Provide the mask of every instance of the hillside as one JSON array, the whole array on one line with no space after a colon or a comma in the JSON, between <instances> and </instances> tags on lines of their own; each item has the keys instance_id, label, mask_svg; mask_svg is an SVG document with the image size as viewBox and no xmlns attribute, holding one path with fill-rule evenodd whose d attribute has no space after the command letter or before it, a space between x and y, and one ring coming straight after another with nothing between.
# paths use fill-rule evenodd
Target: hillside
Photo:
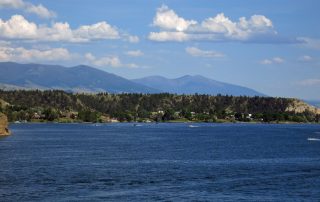
<instances>
[{"instance_id":1,"label":"hillside","mask_svg":"<svg viewBox=\"0 0 320 202\"><path fill-rule=\"evenodd\" d=\"M249 96L264 96L263 94L256 91L252 89L236 85L221 82L214 80L199 75L193 76L188 75L174 79L169 79L164 77L158 76L154 76L146 77L139 79L135 79L131 81L148 86L152 88L158 89L164 92L182 94L196 94L194 93L202 94L217 95L217 94L238 96L242 95Z\"/></svg>"},{"instance_id":2,"label":"hillside","mask_svg":"<svg viewBox=\"0 0 320 202\"><path fill-rule=\"evenodd\" d=\"M81 65L69 68L57 65L27 64L21 64L10 62L0 63L0 89L6 90L29 89L36 89L47 90L54 89L75 92L88 92L131 93L156 93L165 92L177 94L203 94L216 95L218 94L240 96L238 95L253 96L264 96L263 94L249 88L217 81L201 76L191 76L187 75L176 79L169 79L159 76L154 76L131 80L88 66Z\"/></svg>"},{"instance_id":3,"label":"hillside","mask_svg":"<svg viewBox=\"0 0 320 202\"><path fill-rule=\"evenodd\" d=\"M98 69L83 65L69 68L61 66L55 65L29 64L21 64L10 62L0 63L0 88L9 90L18 89L57 89L76 92L106 92L115 93L129 92L142 93L155 93L159 92L158 90L136 83L121 77Z\"/></svg>"},{"instance_id":4,"label":"hillside","mask_svg":"<svg viewBox=\"0 0 320 202\"><path fill-rule=\"evenodd\" d=\"M228 96L192 95L181 95L164 93L158 94L110 94L106 93L92 94L75 94L62 91L0 91L0 99L7 103L1 110L8 115L9 121L62 121L89 121L94 122L99 121L104 122L113 120L118 121L170 121L174 120L215 122L220 120L227 121L284 122L320 122L320 110L296 99L265 97Z\"/></svg>"}]
</instances>

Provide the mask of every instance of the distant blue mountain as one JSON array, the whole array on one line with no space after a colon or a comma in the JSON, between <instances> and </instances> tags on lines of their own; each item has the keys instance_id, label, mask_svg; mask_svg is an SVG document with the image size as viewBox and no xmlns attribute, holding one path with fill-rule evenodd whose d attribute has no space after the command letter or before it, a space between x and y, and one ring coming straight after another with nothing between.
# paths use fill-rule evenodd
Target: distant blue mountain
<instances>
[{"instance_id":1,"label":"distant blue mountain","mask_svg":"<svg viewBox=\"0 0 320 202\"><path fill-rule=\"evenodd\" d=\"M72 67L65 67L57 65L29 64L21 64L10 62L2 62L0 65L0 88L5 89L58 89L75 92L98 92L121 93L156 93L165 92L181 94L207 94L214 95L218 94L229 95L264 96L263 94L248 88L221 82L200 76L191 76L187 75L176 79L169 79L159 76L152 76L139 79L129 80L119 76L88 66L83 65Z\"/></svg>"},{"instance_id":2,"label":"distant blue mountain","mask_svg":"<svg viewBox=\"0 0 320 202\"><path fill-rule=\"evenodd\" d=\"M182 94L194 94L196 93L200 94L204 94L217 95L218 94L240 96L238 95L255 96L265 96L265 95L252 89L236 85L221 82L217 81L198 75L194 76L187 75L182 77L174 79L169 79L164 77L158 76L152 76L131 80L139 84L143 84L152 88L158 89L164 92Z\"/></svg>"},{"instance_id":3,"label":"distant blue mountain","mask_svg":"<svg viewBox=\"0 0 320 202\"><path fill-rule=\"evenodd\" d=\"M82 65L68 68L66 67L55 65L29 64L21 64L10 62L0 63L0 87L8 89L59 89L67 91L80 92L102 92L119 93L123 92L134 93L158 93L160 91L134 82L113 74L87 66Z\"/></svg>"}]
</instances>

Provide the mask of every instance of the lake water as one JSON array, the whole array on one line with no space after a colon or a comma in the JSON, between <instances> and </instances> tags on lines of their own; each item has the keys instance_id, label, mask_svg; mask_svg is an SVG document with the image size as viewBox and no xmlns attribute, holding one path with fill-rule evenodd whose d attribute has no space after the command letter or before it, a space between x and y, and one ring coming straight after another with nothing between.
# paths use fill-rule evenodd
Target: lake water
<instances>
[{"instance_id":1,"label":"lake water","mask_svg":"<svg viewBox=\"0 0 320 202\"><path fill-rule=\"evenodd\" d=\"M120 124L12 124L10 127L13 133L10 137L0 138L0 201L186 201L320 201L320 125L295 124L289 125L254 124L191 124L140 124L124 123Z\"/></svg>"}]
</instances>

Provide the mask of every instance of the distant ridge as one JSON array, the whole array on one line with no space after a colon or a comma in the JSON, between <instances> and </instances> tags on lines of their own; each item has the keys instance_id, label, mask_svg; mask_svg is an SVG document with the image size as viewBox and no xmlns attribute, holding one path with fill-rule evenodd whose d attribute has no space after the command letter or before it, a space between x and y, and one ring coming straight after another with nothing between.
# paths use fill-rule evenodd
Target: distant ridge
<instances>
[{"instance_id":1,"label":"distant ridge","mask_svg":"<svg viewBox=\"0 0 320 202\"><path fill-rule=\"evenodd\" d=\"M8 90L23 89L38 89L43 90L54 89L58 89L70 92L91 92L128 93L159 93L164 92L180 94L203 94L216 95L218 94L240 96L238 95L253 96L265 96L265 95L249 88L217 81L199 75L193 76L187 75L174 79L170 79L159 76L152 76L139 79L130 80L86 65L81 65L73 67L65 67L58 65L30 64L22 64L11 62L2 62L0 65L0 89Z\"/></svg>"},{"instance_id":2,"label":"distant ridge","mask_svg":"<svg viewBox=\"0 0 320 202\"><path fill-rule=\"evenodd\" d=\"M192 76L187 75L174 79L169 79L164 77L158 76L152 76L131 80L139 84L143 84L152 88L158 89L164 92L174 93L181 94L196 94L194 93L205 94L216 95L218 94L240 96L240 95L253 96L265 96L265 95L252 89L236 85L221 82L214 80L198 75Z\"/></svg>"},{"instance_id":3,"label":"distant ridge","mask_svg":"<svg viewBox=\"0 0 320 202\"><path fill-rule=\"evenodd\" d=\"M131 81L122 77L98 69L83 65L68 68L63 66L55 65L29 64L21 64L10 62L0 63L0 87L7 90L14 89L59 89L67 91L80 92L101 92L120 93L124 92L133 93L158 93L160 91Z\"/></svg>"}]
</instances>

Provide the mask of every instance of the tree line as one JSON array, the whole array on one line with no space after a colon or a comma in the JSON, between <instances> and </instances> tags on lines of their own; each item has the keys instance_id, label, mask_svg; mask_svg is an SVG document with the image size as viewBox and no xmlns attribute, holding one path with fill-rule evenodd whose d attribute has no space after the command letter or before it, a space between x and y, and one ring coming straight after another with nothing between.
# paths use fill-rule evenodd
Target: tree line
<instances>
[{"instance_id":1,"label":"tree line","mask_svg":"<svg viewBox=\"0 0 320 202\"><path fill-rule=\"evenodd\" d=\"M48 121L71 122L75 121L94 122L100 122L119 121L123 122L140 121L194 121L213 122L228 121L233 122L237 121L280 122L290 121L295 122L319 122L320 116L310 111L305 111L301 113L288 112L287 108L295 100L288 98L235 96L225 95L215 95L217 96L194 94L196 95L181 95L165 93L155 94L148 94L128 93L118 94L100 93L96 94L80 93L71 93L58 90L49 90L45 91L35 90L28 91L26 90L4 91L0 90L0 99L4 100L0 107L0 111L6 114L11 122L16 121Z\"/></svg>"}]
</instances>

